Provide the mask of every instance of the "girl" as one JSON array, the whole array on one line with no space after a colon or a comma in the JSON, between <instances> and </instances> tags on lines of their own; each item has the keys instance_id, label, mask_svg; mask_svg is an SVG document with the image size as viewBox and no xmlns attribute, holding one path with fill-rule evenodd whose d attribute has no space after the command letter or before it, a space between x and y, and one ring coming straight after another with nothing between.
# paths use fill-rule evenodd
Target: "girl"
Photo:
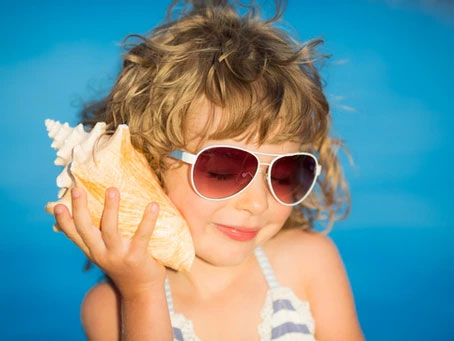
<instances>
[{"instance_id":1,"label":"girl","mask_svg":"<svg viewBox=\"0 0 454 341\"><path fill-rule=\"evenodd\" d=\"M146 37L136 36L124 57L123 67L111 92L104 100L89 107L83 114L83 122L91 127L96 121L106 121L111 131L124 122L129 125L133 145L145 154L167 194L188 222L196 251L196 258L190 272L176 272L159 264L145 250L159 212L158 204L150 203L134 236L128 241L117 231L117 216L121 192L114 188L107 189L101 231L92 226L86 203L86 194L78 187L72 191L72 217L65 205L57 205L54 212L59 226L111 280L97 285L88 292L82 304L81 320L89 340L345 340L363 340L346 274L335 246L325 235L312 231L314 220L328 217L330 225L348 203L348 192L333 150L339 143L328 137L330 122L329 109L315 65L317 40L300 46L281 30L272 25L282 16L280 2L276 1L277 14L269 21L259 20L255 6L245 8L224 0L194 1L175 2L170 6L166 22Z\"/></svg>"}]
</instances>

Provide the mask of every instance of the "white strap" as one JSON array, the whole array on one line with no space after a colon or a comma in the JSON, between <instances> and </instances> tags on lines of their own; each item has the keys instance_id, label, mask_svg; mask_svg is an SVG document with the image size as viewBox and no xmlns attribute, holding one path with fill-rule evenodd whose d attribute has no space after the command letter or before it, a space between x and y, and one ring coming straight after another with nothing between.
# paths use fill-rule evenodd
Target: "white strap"
<instances>
[{"instance_id":1,"label":"white strap","mask_svg":"<svg viewBox=\"0 0 454 341\"><path fill-rule=\"evenodd\" d=\"M256 257L256 258L260 266L268 284L269 288L273 289L279 287L279 285L275 276L273 270L265 253L262 248L258 247L254 250Z\"/></svg>"},{"instance_id":2,"label":"white strap","mask_svg":"<svg viewBox=\"0 0 454 341\"><path fill-rule=\"evenodd\" d=\"M172 296L171 289L168 280L168 279L166 276L165 283L165 288L166 298L168 306L169 313L173 314L174 312L174 308Z\"/></svg>"}]
</instances>

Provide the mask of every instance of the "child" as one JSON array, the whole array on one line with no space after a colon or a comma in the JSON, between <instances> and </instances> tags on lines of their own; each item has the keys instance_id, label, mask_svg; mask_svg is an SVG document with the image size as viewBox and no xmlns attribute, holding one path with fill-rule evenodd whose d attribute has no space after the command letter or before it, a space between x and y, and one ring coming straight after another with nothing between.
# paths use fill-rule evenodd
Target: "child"
<instances>
[{"instance_id":1,"label":"child","mask_svg":"<svg viewBox=\"0 0 454 341\"><path fill-rule=\"evenodd\" d=\"M121 192L114 188L107 189L101 231L92 226L86 203L86 193L79 188L72 190L73 217L64 205L56 205L54 213L60 227L111 280L98 284L87 293L82 305L81 319L88 339L93 340L278 340L363 340L346 274L335 245L323 234L312 231L315 220L327 217L331 225L348 203L348 192L333 151L338 142L328 137L330 122L329 109L315 65L317 40L300 46L281 30L272 25L281 18L280 2L276 1L277 13L269 22L258 19L255 6L243 7L222 0L202 1L192 0L178 7L176 1L170 6L166 23L158 27L148 37L134 36L138 40L125 54L123 67L111 92L104 100L91 106L83 115L83 122L89 126L98 121L106 121L111 131L124 122L129 125L133 145L145 154L167 194L188 222L196 251L196 257L190 272L177 272L159 265L145 250L159 212L158 204L149 204L134 236L129 241L118 234L116 222Z\"/></svg>"}]
</instances>

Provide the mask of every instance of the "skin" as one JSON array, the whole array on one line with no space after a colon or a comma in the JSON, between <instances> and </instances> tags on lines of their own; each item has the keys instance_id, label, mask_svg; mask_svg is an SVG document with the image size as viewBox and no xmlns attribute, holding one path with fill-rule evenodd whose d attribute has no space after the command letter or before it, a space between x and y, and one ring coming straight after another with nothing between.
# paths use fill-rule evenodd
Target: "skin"
<instances>
[{"instance_id":1,"label":"skin","mask_svg":"<svg viewBox=\"0 0 454 341\"><path fill-rule=\"evenodd\" d=\"M121 236L117 227L118 211L120 195L117 189L109 188L106 192L105 204L100 230L93 226L87 207L86 193L81 188L73 188L72 193L72 218L65 205L57 205L54 209L57 223L68 238L83 250L89 259L100 267L115 283L115 293L119 295L113 299L104 293L87 296L87 303L95 306L89 307L82 307L82 322L86 328L87 338L95 340L108 340L111 336L111 331L115 333L114 339L118 339L120 335L118 323L118 309L114 318L108 314L98 316L90 315L96 318L89 318L89 324L84 323L87 313L92 314L96 312L99 304L104 304L103 309L110 308L120 296L122 304L120 313L123 325L121 332L121 338L127 340L144 340L149 339L172 340L172 331L163 289L163 284L165 277L166 269L152 258L146 251L147 243L152 233L159 211L158 204L149 204L145 210L143 218L134 236L129 240ZM101 336L102 325L112 327L107 333ZM156 302L152 308L147 302ZM152 327L146 329L147 324ZM115 310L106 310L110 313Z\"/></svg>"},{"instance_id":2,"label":"skin","mask_svg":"<svg viewBox=\"0 0 454 341\"><path fill-rule=\"evenodd\" d=\"M116 286L105 283L99 284L88 292L82 305L81 318L87 337L92 340L114 340L120 338L128 340L172 340L172 332L163 287L165 276L169 279L176 311L180 312L193 321L195 331L201 340L258 340L257 327L261 321L260 313L268 287L253 254L253 250L261 245L269 258L280 285L291 288L300 299L309 301L316 326L316 340L344 340L355 341L364 339L357 318L350 287L339 253L329 238L319 234L296 229L280 232L292 209L277 202L269 190L265 179L266 167L262 166L258 175L246 190L236 197L221 201L209 201L198 196L192 188L189 177L189 165L169 159L170 168L164 175L167 194L188 222L196 249L196 258L190 273L178 272L164 268L145 252L147 241L153 230L158 211L154 205L149 206L134 237L129 241L119 236L116 219L120 195L114 187L107 191L101 231L92 226L86 205L85 193L79 189L73 190L73 218L64 205L56 205L55 212L57 222L66 235L72 240L100 267L111 277ZM261 145L239 138L202 142L202 147L217 144L235 145L252 151L280 154L298 151L299 145L294 142L286 142L278 145L266 144ZM197 117L193 116L187 135L189 143L186 149L191 150L202 141L197 139L211 107L206 102L198 107ZM259 228L257 235L250 241L234 241L218 230L216 224ZM260 156L261 161L268 162L272 158Z\"/></svg>"}]
</instances>

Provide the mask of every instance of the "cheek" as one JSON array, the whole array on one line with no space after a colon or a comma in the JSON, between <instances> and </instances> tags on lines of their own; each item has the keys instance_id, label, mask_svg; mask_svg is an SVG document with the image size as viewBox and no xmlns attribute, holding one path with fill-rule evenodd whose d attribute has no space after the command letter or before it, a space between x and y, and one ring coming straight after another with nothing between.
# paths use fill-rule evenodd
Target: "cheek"
<instances>
[{"instance_id":1,"label":"cheek","mask_svg":"<svg viewBox=\"0 0 454 341\"><path fill-rule=\"evenodd\" d=\"M269 212L273 212L269 219L273 226L276 231L274 231L275 233L279 232L289 217L292 211L292 209L293 208L284 206L278 203L277 203L272 211Z\"/></svg>"},{"instance_id":2,"label":"cheek","mask_svg":"<svg viewBox=\"0 0 454 341\"><path fill-rule=\"evenodd\" d=\"M186 205L183 203L191 202L193 194L195 194L192 189L188 175L188 166L180 166L182 167L167 170L163 177L165 182L166 192L168 196L178 209L183 213Z\"/></svg>"},{"instance_id":3,"label":"cheek","mask_svg":"<svg viewBox=\"0 0 454 341\"><path fill-rule=\"evenodd\" d=\"M287 206L287 210L282 214L281 219L281 230L282 228L285 224L289 218L293 210L293 208L288 208ZM291 226L294 227L296 226Z\"/></svg>"},{"instance_id":4,"label":"cheek","mask_svg":"<svg viewBox=\"0 0 454 341\"><path fill-rule=\"evenodd\" d=\"M284 206L280 204L278 211L277 209L277 215L280 220L284 222L288 219L293 209L292 207Z\"/></svg>"},{"instance_id":5,"label":"cheek","mask_svg":"<svg viewBox=\"0 0 454 341\"><path fill-rule=\"evenodd\" d=\"M167 195L173 203L182 214L190 226L192 233L194 226L200 226L210 214L213 209L208 201L199 197L194 191L190 182L188 166L182 166L176 169L169 169L164 176L166 187Z\"/></svg>"}]
</instances>

